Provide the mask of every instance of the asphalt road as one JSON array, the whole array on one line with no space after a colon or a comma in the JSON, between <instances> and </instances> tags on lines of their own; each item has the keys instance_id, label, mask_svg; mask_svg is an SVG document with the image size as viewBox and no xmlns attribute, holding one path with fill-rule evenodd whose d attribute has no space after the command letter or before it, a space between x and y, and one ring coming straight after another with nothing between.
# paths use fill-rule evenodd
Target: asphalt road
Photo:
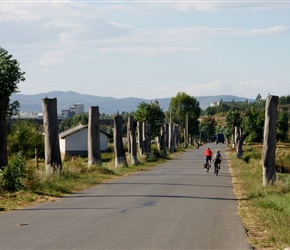
<instances>
[{"instance_id":1,"label":"asphalt road","mask_svg":"<svg viewBox=\"0 0 290 250\"><path fill-rule=\"evenodd\" d=\"M36 205L6 213L0 215L0 249L158 249L252 249L247 243L245 230L237 213L237 201L234 194L225 153L225 145L207 144L214 150L220 148L224 160L218 177L213 174L213 168L208 175L202 167L204 159L203 154L205 146L184 153L178 157L148 171L142 171L120 179L114 180L63 198L58 201Z\"/></svg>"}]
</instances>

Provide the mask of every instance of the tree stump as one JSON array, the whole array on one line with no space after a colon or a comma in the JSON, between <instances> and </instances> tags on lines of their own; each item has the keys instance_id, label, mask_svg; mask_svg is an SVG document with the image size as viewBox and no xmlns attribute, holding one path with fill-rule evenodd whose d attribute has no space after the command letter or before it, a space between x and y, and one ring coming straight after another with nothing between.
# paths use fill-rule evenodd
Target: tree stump
<instances>
[{"instance_id":1,"label":"tree stump","mask_svg":"<svg viewBox=\"0 0 290 250\"><path fill-rule=\"evenodd\" d=\"M124 149L123 145L122 126L122 116L120 115L116 115L114 118L114 142L115 160L115 168L121 167L123 166L127 167L128 165Z\"/></svg>"},{"instance_id":2,"label":"tree stump","mask_svg":"<svg viewBox=\"0 0 290 250\"><path fill-rule=\"evenodd\" d=\"M265 115L264 136L263 145L262 156L263 180L263 186L273 185L275 183L276 179L275 153L276 149L276 122L277 114L278 96L268 96L266 100Z\"/></svg>"},{"instance_id":3,"label":"tree stump","mask_svg":"<svg viewBox=\"0 0 290 250\"><path fill-rule=\"evenodd\" d=\"M42 100L43 120L45 139L45 160L46 172L49 173L60 172L62 169L62 165L60 152L59 139L59 126L57 116L57 98L50 99L46 98Z\"/></svg>"},{"instance_id":4,"label":"tree stump","mask_svg":"<svg viewBox=\"0 0 290 250\"><path fill-rule=\"evenodd\" d=\"M168 132L169 136L169 152L172 153L175 151L175 147L174 136L173 124L169 124L169 134Z\"/></svg>"},{"instance_id":5,"label":"tree stump","mask_svg":"<svg viewBox=\"0 0 290 250\"><path fill-rule=\"evenodd\" d=\"M134 120L133 116L129 116L131 117L128 117L128 132L129 130L128 136L129 142L130 142L128 146L130 147L130 151L131 160L131 164L136 165L138 165L137 152L136 134L136 129L137 125L135 121Z\"/></svg>"},{"instance_id":6,"label":"tree stump","mask_svg":"<svg viewBox=\"0 0 290 250\"><path fill-rule=\"evenodd\" d=\"M89 109L88 133L88 168L92 165L96 164L101 166L102 164L101 154L100 143L100 139L99 118L99 107L97 106L91 106Z\"/></svg>"},{"instance_id":7,"label":"tree stump","mask_svg":"<svg viewBox=\"0 0 290 250\"><path fill-rule=\"evenodd\" d=\"M143 142L143 123L141 122L137 122L138 138L138 151L140 156L143 156L145 152Z\"/></svg>"}]
</instances>

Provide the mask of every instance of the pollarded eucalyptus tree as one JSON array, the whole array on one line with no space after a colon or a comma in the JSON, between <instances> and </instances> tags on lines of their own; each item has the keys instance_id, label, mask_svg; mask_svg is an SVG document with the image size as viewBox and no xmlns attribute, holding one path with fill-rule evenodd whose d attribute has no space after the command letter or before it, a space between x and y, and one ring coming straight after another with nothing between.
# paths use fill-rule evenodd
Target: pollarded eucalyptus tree
<instances>
[{"instance_id":1,"label":"pollarded eucalyptus tree","mask_svg":"<svg viewBox=\"0 0 290 250\"><path fill-rule=\"evenodd\" d=\"M0 46L0 168L4 168L8 164L7 149L7 133L6 120L8 116L12 115L14 109L20 106L18 102L10 103L10 96L13 94L18 92L18 88L17 84L20 82L25 80L24 75L26 73L21 71L18 61L4 49Z\"/></svg>"}]
</instances>

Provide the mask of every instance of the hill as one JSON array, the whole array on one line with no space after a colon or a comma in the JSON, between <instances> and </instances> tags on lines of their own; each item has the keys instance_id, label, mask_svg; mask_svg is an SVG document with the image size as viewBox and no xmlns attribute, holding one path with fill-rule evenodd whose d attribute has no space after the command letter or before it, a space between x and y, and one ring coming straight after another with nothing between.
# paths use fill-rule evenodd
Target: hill
<instances>
[{"instance_id":1,"label":"hill","mask_svg":"<svg viewBox=\"0 0 290 250\"><path fill-rule=\"evenodd\" d=\"M157 99L148 100L150 99L135 98L131 97L118 99L119 98L108 97L104 97L82 94L76 92L70 91L63 92L61 91L55 91L51 92L43 93L33 95L15 94L10 97L12 102L18 100L21 106L21 111L30 112L42 112L42 99L47 97L48 98L57 98L58 110L68 109L72 105L77 103L81 103L85 105L86 112L90 106L99 106L100 113L114 114L118 112L128 112L135 111L139 103L144 102L148 103ZM201 109L205 109L210 106L211 102L219 102L221 99L225 102L229 102L233 100L236 102L242 102L246 100L250 102L254 100L241 97L238 97L230 95L219 95L217 96L206 96L194 97L199 101ZM159 98L158 101L162 110L167 112L171 99L172 98Z\"/></svg>"}]
</instances>

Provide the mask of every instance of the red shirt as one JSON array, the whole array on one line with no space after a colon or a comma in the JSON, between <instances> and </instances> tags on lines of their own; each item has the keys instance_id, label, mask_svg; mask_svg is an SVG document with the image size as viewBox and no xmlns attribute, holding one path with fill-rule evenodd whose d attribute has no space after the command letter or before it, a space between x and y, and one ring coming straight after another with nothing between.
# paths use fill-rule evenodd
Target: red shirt
<instances>
[{"instance_id":1,"label":"red shirt","mask_svg":"<svg viewBox=\"0 0 290 250\"><path fill-rule=\"evenodd\" d=\"M212 156L212 151L210 149L206 149L205 152L205 156Z\"/></svg>"}]
</instances>

